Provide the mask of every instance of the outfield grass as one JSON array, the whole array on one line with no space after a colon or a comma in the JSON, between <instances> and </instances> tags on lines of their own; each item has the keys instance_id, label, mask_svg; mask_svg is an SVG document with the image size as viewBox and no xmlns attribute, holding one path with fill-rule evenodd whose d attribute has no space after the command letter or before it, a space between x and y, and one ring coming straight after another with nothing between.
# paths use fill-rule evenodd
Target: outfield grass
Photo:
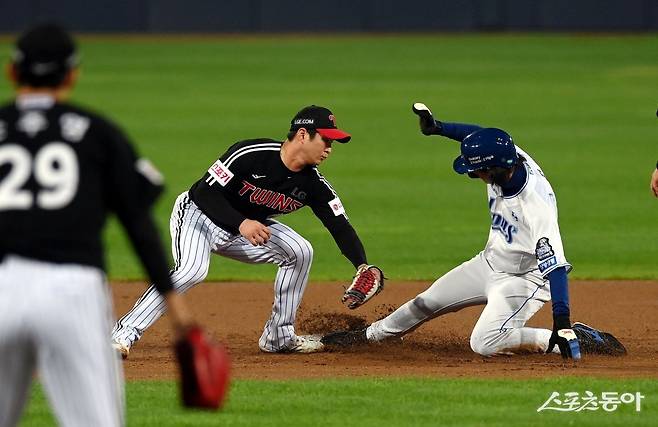
<instances>
[{"instance_id":1,"label":"outfield grass","mask_svg":"<svg viewBox=\"0 0 658 427\"><path fill-rule=\"evenodd\" d=\"M127 426L221 426L425 426L546 426L567 425L590 426L654 426L658 411L658 382L647 380L611 380L580 378L558 378L548 380L512 381L508 380L394 379L301 381L238 381L233 384L229 400L224 410L219 413L183 410L178 404L175 384L168 382L132 382L127 384ZM587 389L600 398L602 392L642 393L640 412L636 412L635 404L621 405L616 411L606 412L600 408L595 411L567 412L543 411L538 414L537 409L556 391L563 395L574 390L584 397ZM21 427L55 425L40 388L36 386Z\"/></svg>"},{"instance_id":2,"label":"outfield grass","mask_svg":"<svg viewBox=\"0 0 658 427\"><path fill-rule=\"evenodd\" d=\"M440 119L503 127L541 164L556 189L565 248L576 278L657 278L656 200L649 194L648 181L658 156L655 84L658 79L658 46L655 36L498 35L429 35L425 36L325 36L174 39L82 39L83 73L74 101L90 105L118 120L168 178L169 189L157 207L158 223L166 233L171 206L178 193L188 188L229 145L240 139L265 136L283 139L291 116L303 105L314 103L332 107L341 126L355 135L351 144L336 147L332 158L322 168L341 196L351 220L365 244L371 262L380 263L391 279L433 279L479 251L486 241L489 221L483 185L452 173L451 166L459 145L421 136L410 108L412 101L424 100ZM344 279L351 276L352 267L340 254L330 236L307 208L284 219L314 244L316 254L311 280ZM107 233L112 278L142 278L142 273L115 225ZM272 279L273 267L246 267L225 259L212 263L211 279ZM0 44L0 55L6 57L11 49L6 41ZM0 95L9 97L9 86L1 83Z\"/></svg>"}]
</instances>

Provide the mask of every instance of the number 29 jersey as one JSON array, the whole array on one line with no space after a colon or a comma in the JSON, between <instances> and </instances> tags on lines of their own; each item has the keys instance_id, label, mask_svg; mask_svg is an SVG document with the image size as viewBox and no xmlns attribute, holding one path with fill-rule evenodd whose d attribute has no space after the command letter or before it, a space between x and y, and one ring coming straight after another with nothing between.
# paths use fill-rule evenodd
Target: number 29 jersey
<instances>
[{"instance_id":1,"label":"number 29 jersey","mask_svg":"<svg viewBox=\"0 0 658 427\"><path fill-rule=\"evenodd\" d=\"M139 160L125 136L112 124L99 116L72 105L56 103L52 97L33 95L18 97L16 102L0 107L0 258L9 253L56 263L73 263L104 268L101 231L109 211L115 211L124 224L139 214L157 195L162 189L155 183L160 176L146 161Z\"/></svg>"}]
</instances>

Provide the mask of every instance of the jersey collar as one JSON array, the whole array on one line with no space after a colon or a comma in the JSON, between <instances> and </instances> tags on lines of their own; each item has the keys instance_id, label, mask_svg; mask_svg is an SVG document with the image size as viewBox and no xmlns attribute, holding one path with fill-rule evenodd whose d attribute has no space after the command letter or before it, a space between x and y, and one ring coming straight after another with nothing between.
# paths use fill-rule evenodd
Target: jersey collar
<instances>
[{"instance_id":1,"label":"jersey collar","mask_svg":"<svg viewBox=\"0 0 658 427\"><path fill-rule=\"evenodd\" d=\"M501 187L503 197L507 198L511 198L517 196L525 187L528 181L529 176L528 172L526 168L526 163L522 161L521 165L524 167L517 167L514 172L509 182L503 187Z\"/></svg>"},{"instance_id":2,"label":"jersey collar","mask_svg":"<svg viewBox=\"0 0 658 427\"><path fill-rule=\"evenodd\" d=\"M24 94L16 97L16 104L17 108L21 110L30 109L48 109L52 107L56 102L55 98L51 95L41 94Z\"/></svg>"}]
</instances>

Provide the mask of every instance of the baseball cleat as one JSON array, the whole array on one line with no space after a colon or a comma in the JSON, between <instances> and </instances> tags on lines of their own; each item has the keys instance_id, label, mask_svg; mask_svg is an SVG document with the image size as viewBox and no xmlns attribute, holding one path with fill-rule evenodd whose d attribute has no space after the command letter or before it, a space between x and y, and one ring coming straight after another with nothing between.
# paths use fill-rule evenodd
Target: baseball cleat
<instances>
[{"instance_id":1,"label":"baseball cleat","mask_svg":"<svg viewBox=\"0 0 658 427\"><path fill-rule=\"evenodd\" d=\"M287 348L286 352L309 353L321 352L325 350L324 345L321 341L321 336L317 335L305 335L301 336L297 336L293 345Z\"/></svg>"},{"instance_id":2,"label":"baseball cleat","mask_svg":"<svg viewBox=\"0 0 658 427\"><path fill-rule=\"evenodd\" d=\"M130 347L121 343L116 341L112 341L112 347L121 355L122 359L126 360L128 356L130 351Z\"/></svg>"},{"instance_id":3,"label":"baseball cleat","mask_svg":"<svg viewBox=\"0 0 658 427\"><path fill-rule=\"evenodd\" d=\"M600 331L583 323L577 322L573 324L572 329L576 335L579 341L582 353L587 354L595 354L619 356L627 354L627 351L621 342L611 334L606 332Z\"/></svg>"},{"instance_id":4,"label":"baseball cleat","mask_svg":"<svg viewBox=\"0 0 658 427\"><path fill-rule=\"evenodd\" d=\"M348 346L367 344L368 342L366 335L366 328L359 330L346 331L342 331L331 333L325 335L321 338L321 342L326 345L329 345L343 347L350 347Z\"/></svg>"},{"instance_id":5,"label":"baseball cleat","mask_svg":"<svg viewBox=\"0 0 658 427\"><path fill-rule=\"evenodd\" d=\"M272 351L260 347L261 351L271 353L316 353L325 351L325 345L320 341L321 337L320 335L297 335L294 340L285 347L281 349Z\"/></svg>"}]
</instances>

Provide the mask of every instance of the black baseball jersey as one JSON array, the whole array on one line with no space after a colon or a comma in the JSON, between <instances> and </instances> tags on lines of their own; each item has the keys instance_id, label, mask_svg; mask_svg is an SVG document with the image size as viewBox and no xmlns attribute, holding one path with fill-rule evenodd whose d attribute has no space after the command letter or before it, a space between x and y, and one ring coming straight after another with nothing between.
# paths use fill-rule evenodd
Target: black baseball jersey
<instances>
[{"instance_id":1,"label":"black baseball jersey","mask_svg":"<svg viewBox=\"0 0 658 427\"><path fill-rule=\"evenodd\" d=\"M362 244L348 220L340 199L329 183L315 166L310 165L297 172L289 170L283 162L280 155L282 142L269 139L254 139L239 142L230 147L216 162L211 165L203 177L192 186L189 192L190 197L205 214L216 224L238 235L239 224L246 219L257 220L266 224L271 217L289 213L308 205L331 233L344 255L356 266L367 262Z\"/></svg>"},{"instance_id":2,"label":"black baseball jersey","mask_svg":"<svg viewBox=\"0 0 658 427\"><path fill-rule=\"evenodd\" d=\"M159 175L146 160L138 159L130 143L118 128L98 115L68 104L56 103L53 98L42 95L21 96L13 103L0 107L0 256L14 254L55 263L71 263L105 268L101 234L108 212L114 211L126 229L150 277L160 290L171 289L167 261L155 227L149 213L151 203L163 189L157 181Z\"/></svg>"}]
</instances>

